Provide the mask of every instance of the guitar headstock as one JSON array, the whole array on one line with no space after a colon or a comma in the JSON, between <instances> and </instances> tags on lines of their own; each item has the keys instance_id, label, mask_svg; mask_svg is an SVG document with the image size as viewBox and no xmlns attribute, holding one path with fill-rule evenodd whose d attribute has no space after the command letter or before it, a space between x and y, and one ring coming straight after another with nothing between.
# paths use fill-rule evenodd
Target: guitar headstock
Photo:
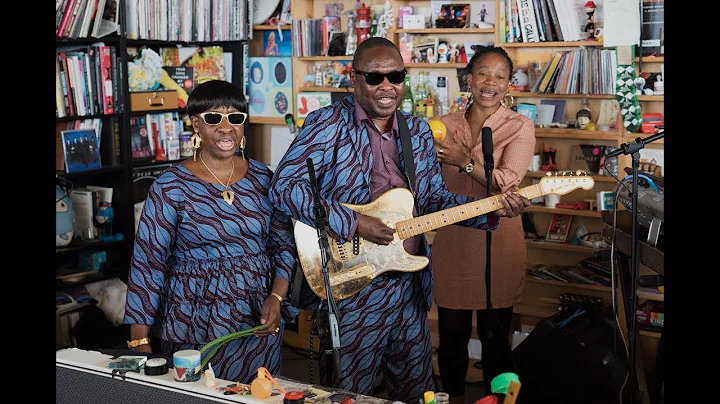
<instances>
[{"instance_id":1,"label":"guitar headstock","mask_svg":"<svg viewBox=\"0 0 720 404\"><path fill-rule=\"evenodd\" d=\"M544 194L554 194L563 195L580 188L587 190L594 188L594 179L584 171L579 170L574 173L569 171L553 172L548 172L545 177L541 178L539 184Z\"/></svg>"}]
</instances>

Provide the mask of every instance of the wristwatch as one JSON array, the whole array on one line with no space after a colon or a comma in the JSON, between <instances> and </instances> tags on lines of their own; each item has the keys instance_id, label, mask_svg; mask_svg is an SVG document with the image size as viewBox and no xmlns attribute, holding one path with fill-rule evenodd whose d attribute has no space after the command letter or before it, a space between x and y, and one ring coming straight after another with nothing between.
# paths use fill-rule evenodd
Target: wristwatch
<instances>
[{"instance_id":1,"label":"wristwatch","mask_svg":"<svg viewBox=\"0 0 720 404\"><path fill-rule=\"evenodd\" d=\"M471 158L469 163L465 166L460 168L459 171L461 173L463 172L470 173L473 171L474 167L474 160Z\"/></svg>"}]
</instances>

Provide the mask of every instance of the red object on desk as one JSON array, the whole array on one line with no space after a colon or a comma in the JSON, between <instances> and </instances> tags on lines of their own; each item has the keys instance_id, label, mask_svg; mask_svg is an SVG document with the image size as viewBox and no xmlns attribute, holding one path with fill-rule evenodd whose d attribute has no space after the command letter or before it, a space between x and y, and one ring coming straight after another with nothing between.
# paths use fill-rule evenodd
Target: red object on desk
<instances>
[{"instance_id":1,"label":"red object on desk","mask_svg":"<svg viewBox=\"0 0 720 404\"><path fill-rule=\"evenodd\" d=\"M658 113L643 113L642 116L641 133L646 133L653 134L659 131L655 126L664 126L664 118L662 114Z\"/></svg>"},{"instance_id":2,"label":"red object on desk","mask_svg":"<svg viewBox=\"0 0 720 404\"><path fill-rule=\"evenodd\" d=\"M481 399L477 400L474 404L497 404L498 400L496 396L491 394L486 396Z\"/></svg>"},{"instance_id":3,"label":"red object on desk","mask_svg":"<svg viewBox=\"0 0 720 404\"><path fill-rule=\"evenodd\" d=\"M585 202L558 202L555 207L558 208L564 209L581 210L585 210L589 209L589 204Z\"/></svg>"}]
</instances>

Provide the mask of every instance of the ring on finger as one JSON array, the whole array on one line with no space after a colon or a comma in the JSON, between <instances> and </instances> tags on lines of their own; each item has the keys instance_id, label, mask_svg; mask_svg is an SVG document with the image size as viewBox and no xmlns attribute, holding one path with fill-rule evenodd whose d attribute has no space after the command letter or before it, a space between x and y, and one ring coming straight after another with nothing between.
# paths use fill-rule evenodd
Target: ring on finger
<instances>
[{"instance_id":1,"label":"ring on finger","mask_svg":"<svg viewBox=\"0 0 720 404\"><path fill-rule=\"evenodd\" d=\"M439 149L438 152L438 154L442 154L443 153L443 149Z\"/></svg>"}]
</instances>

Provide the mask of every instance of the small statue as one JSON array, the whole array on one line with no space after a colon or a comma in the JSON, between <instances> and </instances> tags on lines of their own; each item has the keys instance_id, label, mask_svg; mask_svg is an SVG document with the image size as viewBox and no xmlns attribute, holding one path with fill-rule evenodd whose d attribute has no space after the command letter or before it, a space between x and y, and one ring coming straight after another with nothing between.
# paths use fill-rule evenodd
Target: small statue
<instances>
[{"instance_id":1,"label":"small statue","mask_svg":"<svg viewBox=\"0 0 720 404\"><path fill-rule=\"evenodd\" d=\"M449 58L449 63L456 63L458 60L459 55L459 51L457 48L457 43L453 43L450 45Z\"/></svg>"},{"instance_id":2,"label":"small statue","mask_svg":"<svg viewBox=\"0 0 720 404\"><path fill-rule=\"evenodd\" d=\"M590 0L585 3L584 8L585 13L588 15L588 20L585 26L583 31L587 33L588 35L586 39L590 41L596 40L594 32L595 32L595 27L594 20L593 16L596 9L596 6L594 2Z\"/></svg>"}]
</instances>

